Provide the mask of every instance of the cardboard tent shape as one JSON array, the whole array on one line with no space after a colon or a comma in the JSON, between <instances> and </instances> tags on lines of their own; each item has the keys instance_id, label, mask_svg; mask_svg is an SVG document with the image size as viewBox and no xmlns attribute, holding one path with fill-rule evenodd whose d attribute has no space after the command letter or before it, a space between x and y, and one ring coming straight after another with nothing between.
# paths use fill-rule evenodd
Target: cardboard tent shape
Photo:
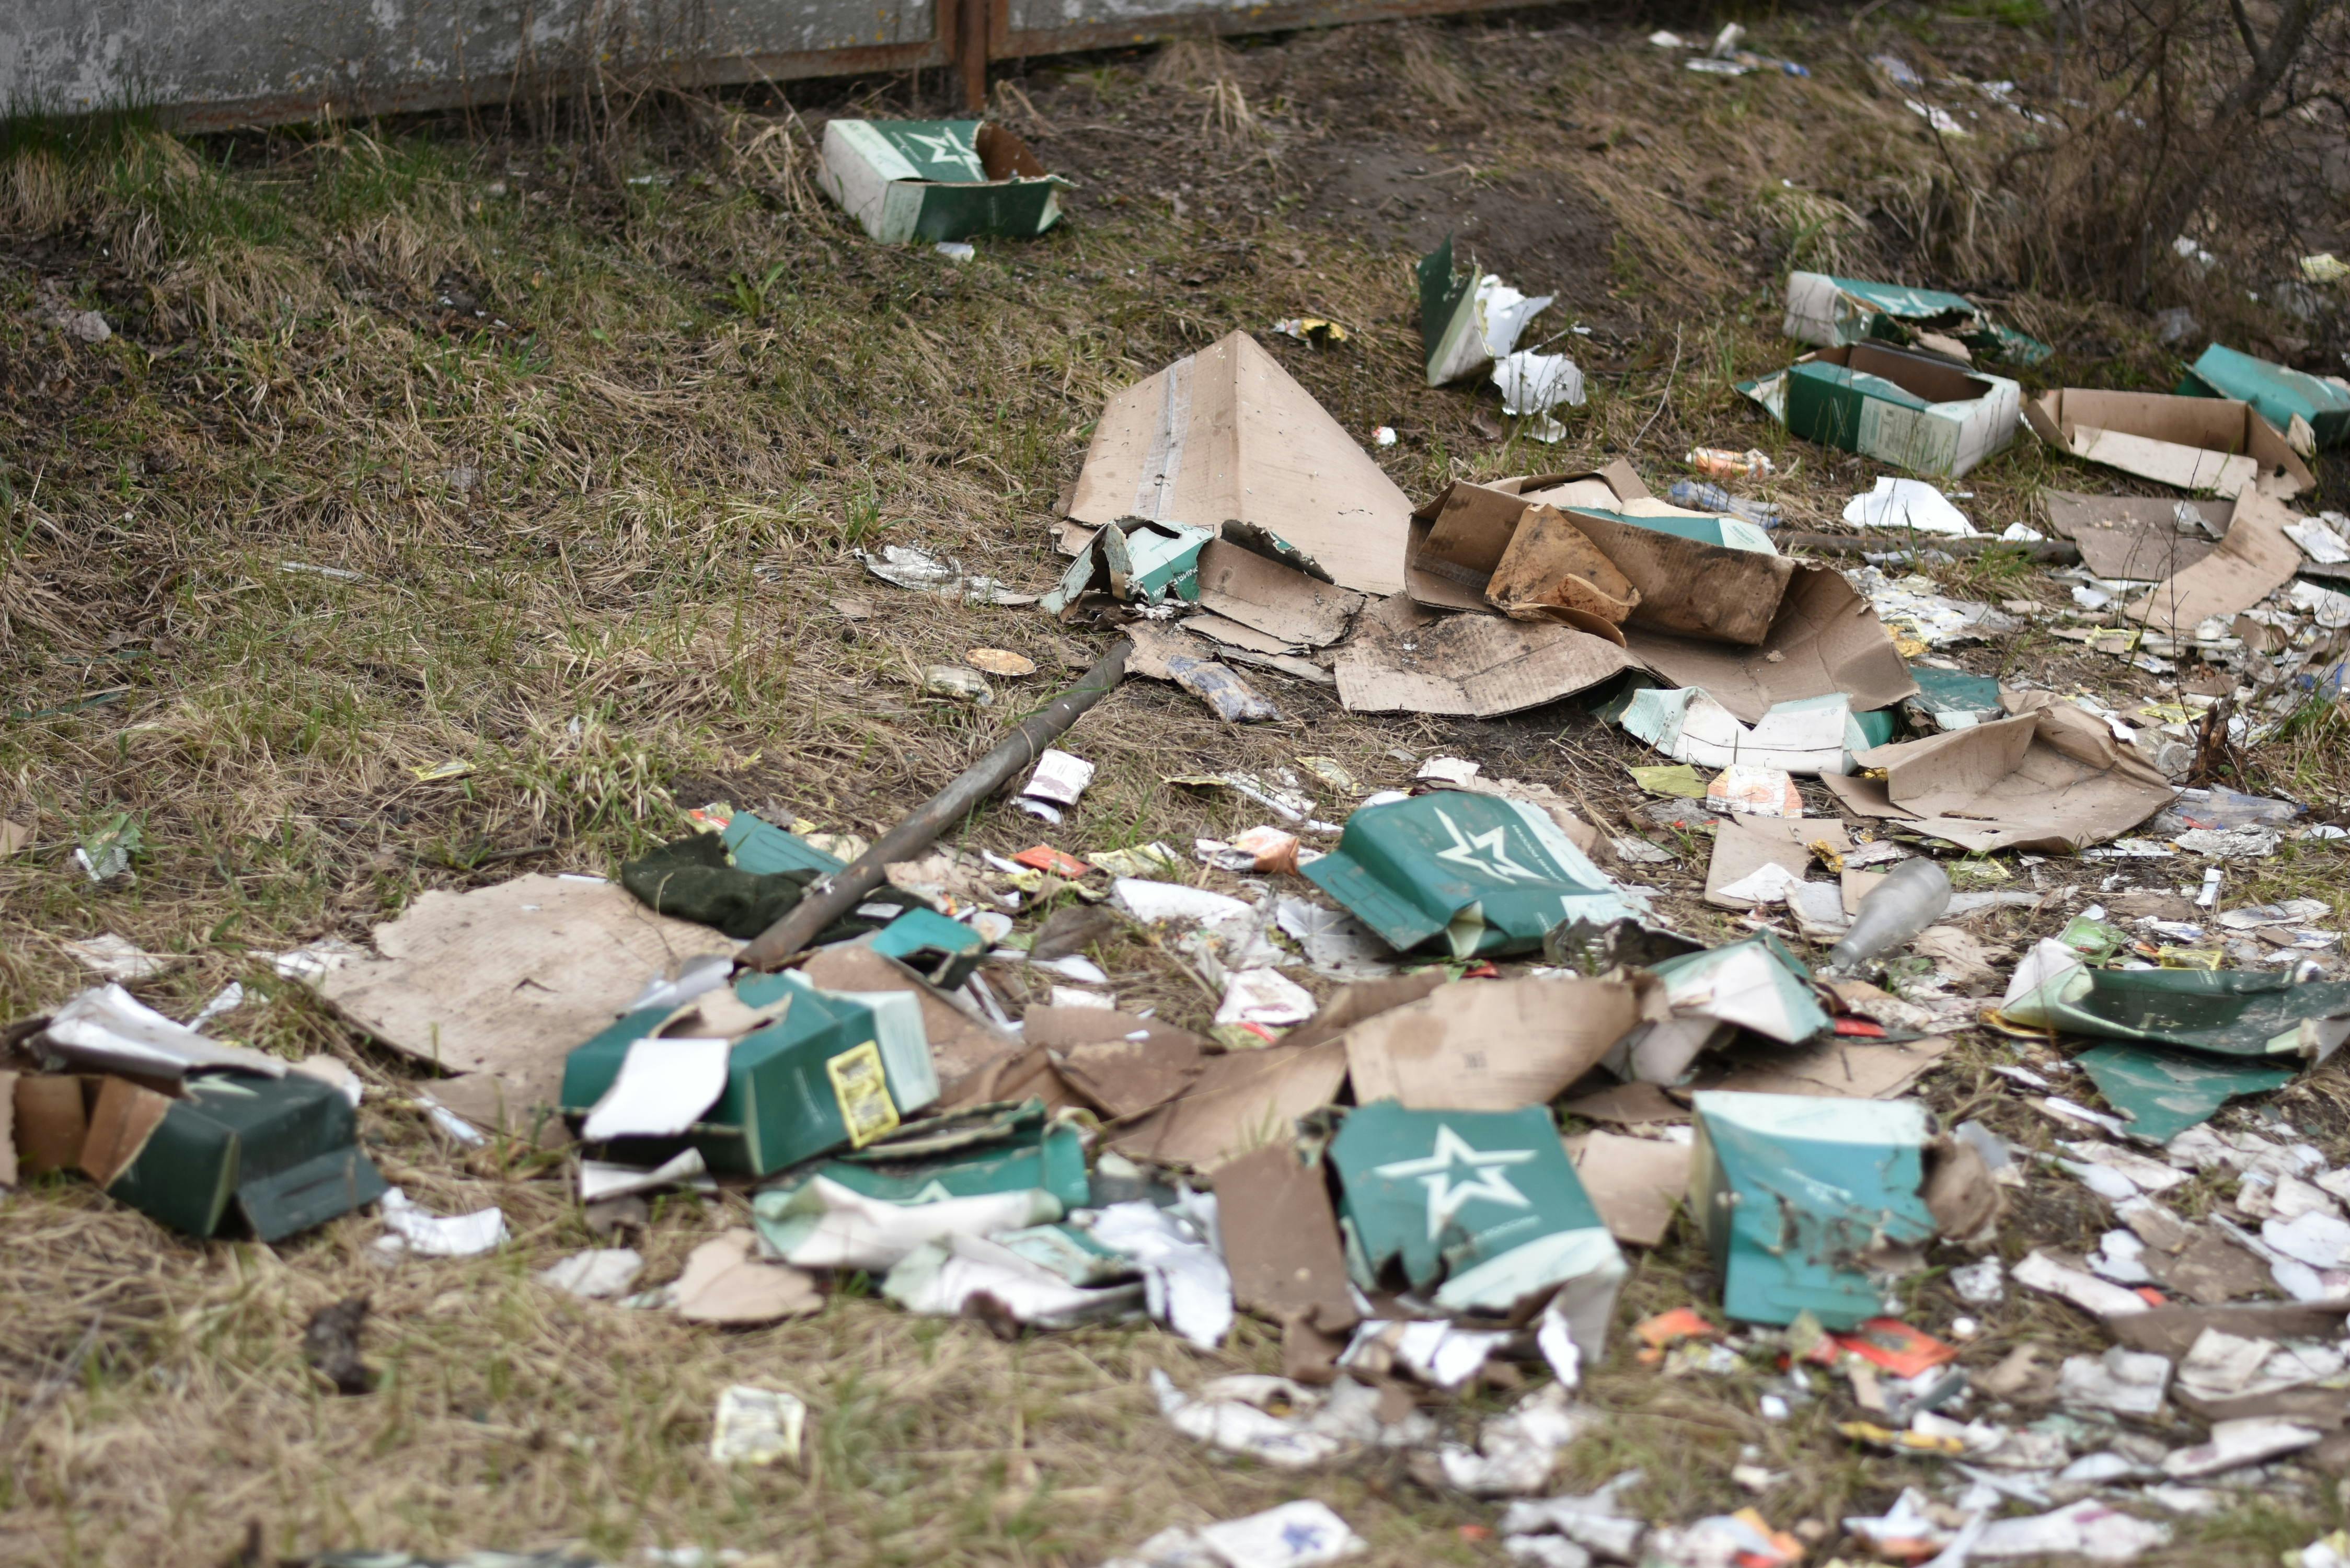
<instances>
[{"instance_id":1,"label":"cardboard tent shape","mask_svg":"<svg viewBox=\"0 0 2350 1568\"><path fill-rule=\"evenodd\" d=\"M1304 874L1401 952L1441 938L1453 957L1494 956L1535 950L1552 928L1581 918L1599 926L1637 913L1616 887L1542 810L1506 798L1446 790L1359 809L1348 817L1337 848L1304 867Z\"/></svg>"},{"instance_id":2,"label":"cardboard tent shape","mask_svg":"<svg viewBox=\"0 0 2350 1568\"><path fill-rule=\"evenodd\" d=\"M2066 388L2048 391L2024 406L2024 417L2038 438L2053 447L2090 462L2176 487L2231 499L2249 487L2282 500L2314 487L2314 476L2281 433L2245 402L2233 400Z\"/></svg>"},{"instance_id":3,"label":"cardboard tent shape","mask_svg":"<svg viewBox=\"0 0 2350 1568\"><path fill-rule=\"evenodd\" d=\"M1922 332L1947 337L1973 349L2031 365L2043 362L2053 352L2048 345L1994 324L1981 308L1961 295L1894 284L1837 277L1813 272L1790 273L1783 335L1825 348L1877 338L1908 345Z\"/></svg>"},{"instance_id":4,"label":"cardboard tent shape","mask_svg":"<svg viewBox=\"0 0 2350 1568\"><path fill-rule=\"evenodd\" d=\"M1058 191L1069 182L1048 172L1022 139L1003 127L981 120L912 121L834 119L826 126L817 182L878 242L961 241L975 234L1035 235L1050 227L1059 217Z\"/></svg>"},{"instance_id":5,"label":"cardboard tent shape","mask_svg":"<svg viewBox=\"0 0 2350 1568\"><path fill-rule=\"evenodd\" d=\"M1620 1251L1576 1175L1548 1109L1537 1106L1503 1113L1409 1109L1382 1100L1349 1112L1327 1151L1341 1190L1338 1210L1350 1274L1366 1292L1405 1282L1449 1311L1511 1314L1555 1293L1575 1344L1589 1357L1602 1354L1607 1323L1627 1269Z\"/></svg>"},{"instance_id":6,"label":"cardboard tent shape","mask_svg":"<svg viewBox=\"0 0 2350 1568\"><path fill-rule=\"evenodd\" d=\"M2294 981L2283 974L2248 971L2157 970L2095 970L2060 944L2044 942L2025 961L2028 966L2047 950L2046 967L2035 975L2022 968L2001 1012L2012 1022L2033 1027L2226 1057L2312 1064L2325 1061L2350 1034L2350 981Z\"/></svg>"},{"instance_id":7,"label":"cardboard tent shape","mask_svg":"<svg viewBox=\"0 0 2350 1568\"><path fill-rule=\"evenodd\" d=\"M1850 1328L1881 1311L1881 1277L1904 1271L1938 1227L1923 1196L1931 1129L1925 1109L1913 1101L1880 1102L1801 1096L1707 1091L1692 1099L1696 1131L1690 1189L1692 1208L1723 1287L1723 1310L1742 1321L1784 1324L1807 1311L1830 1329Z\"/></svg>"},{"instance_id":8,"label":"cardboard tent shape","mask_svg":"<svg viewBox=\"0 0 2350 1568\"><path fill-rule=\"evenodd\" d=\"M2244 400L2286 437L2289 447L2306 458L2316 450L2350 441L2350 383L2338 377L2319 377L2282 366L2213 343L2186 373L2176 389L2181 395Z\"/></svg>"},{"instance_id":9,"label":"cardboard tent shape","mask_svg":"<svg viewBox=\"0 0 2350 1568\"><path fill-rule=\"evenodd\" d=\"M2016 717L1856 753L1855 762L1884 776L1823 775L1823 782L1859 815L1903 820L1915 830L1980 853L2012 847L2072 853L2126 832L2170 803L2176 793L2148 764L2120 745L2104 722L2044 692L2008 692L2006 703Z\"/></svg>"},{"instance_id":10,"label":"cardboard tent shape","mask_svg":"<svg viewBox=\"0 0 2350 1568\"><path fill-rule=\"evenodd\" d=\"M271 1243L370 1202L387 1190L384 1179L357 1143L356 1110L339 1088L298 1074L274 1078L230 1073L190 1075L179 1098L163 1096L120 1077L104 1080L91 1113L81 1168L110 1196L188 1235L209 1238L236 1229Z\"/></svg>"},{"instance_id":11,"label":"cardboard tent shape","mask_svg":"<svg viewBox=\"0 0 2350 1568\"><path fill-rule=\"evenodd\" d=\"M797 973L743 976L725 995L766 1020L731 1042L723 1089L686 1137L714 1170L763 1176L843 1147L862 1147L896 1128L905 1116L939 1098L939 1083L915 994L900 991L852 994L826 992ZM566 1059L560 1101L566 1114L585 1116L610 1091L635 1049L658 1045L657 1030L709 1028L691 1018L696 1003L681 1008L650 1007L626 1015L573 1050Z\"/></svg>"},{"instance_id":12,"label":"cardboard tent shape","mask_svg":"<svg viewBox=\"0 0 2350 1568\"><path fill-rule=\"evenodd\" d=\"M1111 398L1097 424L1067 513L1071 522L1097 528L1129 518L1184 525L1230 536L1233 522L1277 536L1336 586L1370 595L1400 590L1410 507L1408 498L1350 435L1252 337L1237 331Z\"/></svg>"},{"instance_id":13,"label":"cardboard tent shape","mask_svg":"<svg viewBox=\"0 0 2350 1568\"><path fill-rule=\"evenodd\" d=\"M2003 448L2013 436L2022 389L2012 379L1966 370L1931 356L1862 342L1806 354L1785 370L1738 386L1794 434L1921 472L1957 477Z\"/></svg>"},{"instance_id":14,"label":"cardboard tent shape","mask_svg":"<svg viewBox=\"0 0 2350 1568\"><path fill-rule=\"evenodd\" d=\"M1427 382L1434 388L1471 375L1512 352L1527 321L1551 303L1553 296L1527 296L1472 265L1465 272L1456 272L1452 239L1451 235L1416 265Z\"/></svg>"}]
</instances>

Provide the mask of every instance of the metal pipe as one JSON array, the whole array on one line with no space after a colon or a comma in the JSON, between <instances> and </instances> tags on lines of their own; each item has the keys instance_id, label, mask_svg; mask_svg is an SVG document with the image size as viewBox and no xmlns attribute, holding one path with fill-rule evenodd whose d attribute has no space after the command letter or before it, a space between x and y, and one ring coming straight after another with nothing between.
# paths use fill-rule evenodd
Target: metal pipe
<instances>
[{"instance_id":1,"label":"metal pipe","mask_svg":"<svg viewBox=\"0 0 2350 1568\"><path fill-rule=\"evenodd\" d=\"M1133 644L1122 639L1076 683L1030 717L951 783L872 846L847 867L811 885L800 902L741 951L738 958L747 967L765 971L776 970L886 880L886 867L915 858L958 820L1033 762L1082 715L1119 683Z\"/></svg>"}]
</instances>

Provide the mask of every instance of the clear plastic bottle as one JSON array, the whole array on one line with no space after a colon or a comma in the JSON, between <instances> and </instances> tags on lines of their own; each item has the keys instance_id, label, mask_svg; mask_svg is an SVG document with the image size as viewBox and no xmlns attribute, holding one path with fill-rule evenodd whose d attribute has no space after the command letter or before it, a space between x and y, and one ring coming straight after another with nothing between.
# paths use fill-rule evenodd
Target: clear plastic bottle
<instances>
[{"instance_id":1,"label":"clear plastic bottle","mask_svg":"<svg viewBox=\"0 0 2350 1568\"><path fill-rule=\"evenodd\" d=\"M1898 864L1877 887L1863 897L1846 936L1831 950L1826 968L1849 975L1864 963L1909 941L1941 916L1951 900L1951 884L1940 866L1929 857L1920 857Z\"/></svg>"},{"instance_id":2,"label":"clear plastic bottle","mask_svg":"<svg viewBox=\"0 0 2350 1568\"><path fill-rule=\"evenodd\" d=\"M1765 528L1777 527L1783 520L1780 507L1775 504L1739 498L1717 484L1682 479L1670 485L1668 498L1672 504L1693 510L1731 514Z\"/></svg>"}]
</instances>

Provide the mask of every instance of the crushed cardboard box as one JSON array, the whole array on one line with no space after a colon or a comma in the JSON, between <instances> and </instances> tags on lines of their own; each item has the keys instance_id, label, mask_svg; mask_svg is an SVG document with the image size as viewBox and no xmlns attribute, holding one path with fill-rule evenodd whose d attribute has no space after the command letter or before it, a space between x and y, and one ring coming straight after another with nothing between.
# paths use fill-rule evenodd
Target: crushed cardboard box
<instances>
[{"instance_id":1,"label":"crushed cardboard box","mask_svg":"<svg viewBox=\"0 0 2350 1568\"><path fill-rule=\"evenodd\" d=\"M1963 475L2012 441L2022 394L2018 382L1961 369L1942 358L1862 341L1804 355L1786 369L1737 387L1773 415L1790 433L1923 473L1952 477Z\"/></svg>"},{"instance_id":2,"label":"crushed cardboard box","mask_svg":"<svg viewBox=\"0 0 2350 1568\"><path fill-rule=\"evenodd\" d=\"M879 243L956 242L975 234L1035 235L1051 227L1060 215L1059 192L1069 182L1049 172L1024 141L1003 126L981 120L905 121L837 119L826 124L817 179L820 187Z\"/></svg>"},{"instance_id":3,"label":"crushed cardboard box","mask_svg":"<svg viewBox=\"0 0 2350 1568\"><path fill-rule=\"evenodd\" d=\"M2047 391L2023 406L2023 415L2034 433L2050 446L2090 462L2181 489L2232 499L2252 486L2279 499L2288 499L2315 485L2312 472L2284 438L2247 403L2232 400L2066 388Z\"/></svg>"}]
</instances>

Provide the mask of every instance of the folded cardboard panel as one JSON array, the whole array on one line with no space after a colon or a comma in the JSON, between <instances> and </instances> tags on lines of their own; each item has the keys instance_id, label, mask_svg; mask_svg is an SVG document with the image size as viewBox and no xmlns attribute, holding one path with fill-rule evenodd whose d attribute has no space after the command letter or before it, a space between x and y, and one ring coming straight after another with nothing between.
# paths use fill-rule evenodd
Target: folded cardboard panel
<instances>
[{"instance_id":1,"label":"folded cardboard panel","mask_svg":"<svg viewBox=\"0 0 2350 1568\"><path fill-rule=\"evenodd\" d=\"M2250 486L2283 500L2314 486L2314 474L2280 432L2247 403L2234 400L2067 388L2044 392L2024 407L2024 417L2039 439L2076 457L2184 490L2206 492L2230 500Z\"/></svg>"}]
</instances>

